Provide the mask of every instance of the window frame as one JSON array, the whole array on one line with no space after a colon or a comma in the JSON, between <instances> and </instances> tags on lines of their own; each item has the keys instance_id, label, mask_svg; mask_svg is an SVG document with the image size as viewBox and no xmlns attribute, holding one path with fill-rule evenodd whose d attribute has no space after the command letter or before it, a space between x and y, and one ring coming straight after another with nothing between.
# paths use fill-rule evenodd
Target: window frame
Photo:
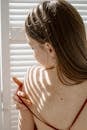
<instances>
[{"instance_id":1,"label":"window frame","mask_svg":"<svg viewBox=\"0 0 87 130\"><path fill-rule=\"evenodd\" d=\"M2 130L11 130L10 125L10 105L9 107L10 101L10 93L9 95L10 90L8 86L10 86L10 78L9 80L10 74L10 64L9 55L10 57L9 52L9 0L0 0L0 23L1 21L0 30L0 35L1 33L0 42L0 50L1 48L0 54L1 52L0 56L1 68L0 68L1 73L0 77L1 76L0 78L1 82L0 80L1 88L1 100L2 98L1 103L2 104L1 107L2 105L1 110L1 125L0 125L2 128Z\"/></svg>"}]
</instances>

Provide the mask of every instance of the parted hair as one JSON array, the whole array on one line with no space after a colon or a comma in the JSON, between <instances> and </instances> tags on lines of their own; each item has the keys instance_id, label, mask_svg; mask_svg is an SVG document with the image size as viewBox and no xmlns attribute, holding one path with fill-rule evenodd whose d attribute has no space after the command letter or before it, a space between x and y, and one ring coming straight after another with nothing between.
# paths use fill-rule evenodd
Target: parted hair
<instances>
[{"instance_id":1,"label":"parted hair","mask_svg":"<svg viewBox=\"0 0 87 130\"><path fill-rule=\"evenodd\" d=\"M36 40L41 44L44 44L45 42L49 42L53 47L56 53L57 57L57 69L58 79L65 85L72 85L79 84L86 80L87 80L87 52L86 43L87 45L86 36L86 32L84 23L82 18L76 8L71 5L71 4L64 0L46 0L37 5L37 7L32 10L33 11L29 13L25 21L25 29L27 36L29 36Z\"/></svg>"}]
</instances>

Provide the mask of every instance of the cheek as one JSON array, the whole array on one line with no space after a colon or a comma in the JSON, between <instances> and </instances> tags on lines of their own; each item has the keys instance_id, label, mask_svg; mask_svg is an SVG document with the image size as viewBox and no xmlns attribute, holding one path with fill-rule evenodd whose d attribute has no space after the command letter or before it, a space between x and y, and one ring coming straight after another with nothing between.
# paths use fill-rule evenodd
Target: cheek
<instances>
[{"instance_id":1,"label":"cheek","mask_svg":"<svg viewBox=\"0 0 87 130\"><path fill-rule=\"evenodd\" d=\"M42 62L43 60L43 51L37 49L34 54L35 57L38 62Z\"/></svg>"},{"instance_id":2,"label":"cheek","mask_svg":"<svg viewBox=\"0 0 87 130\"><path fill-rule=\"evenodd\" d=\"M34 56L36 60L40 63L44 65L45 64L49 61L47 61L48 58L47 54L44 50L38 49L34 51Z\"/></svg>"}]
</instances>

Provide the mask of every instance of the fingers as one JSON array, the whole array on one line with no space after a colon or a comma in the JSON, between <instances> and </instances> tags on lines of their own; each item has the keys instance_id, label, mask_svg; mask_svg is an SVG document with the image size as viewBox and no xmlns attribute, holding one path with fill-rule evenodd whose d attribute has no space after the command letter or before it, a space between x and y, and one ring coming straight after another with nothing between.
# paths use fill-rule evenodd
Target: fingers
<instances>
[{"instance_id":1,"label":"fingers","mask_svg":"<svg viewBox=\"0 0 87 130\"><path fill-rule=\"evenodd\" d=\"M26 96L24 92L18 91L17 95L22 102L23 103L27 105L31 105L32 104L29 98L26 98Z\"/></svg>"},{"instance_id":2,"label":"fingers","mask_svg":"<svg viewBox=\"0 0 87 130\"><path fill-rule=\"evenodd\" d=\"M21 96L27 99L29 99L28 95L24 92L22 91L18 91L17 94L19 96Z\"/></svg>"},{"instance_id":3,"label":"fingers","mask_svg":"<svg viewBox=\"0 0 87 130\"><path fill-rule=\"evenodd\" d=\"M15 77L12 78L14 82L18 85L18 87L15 93L17 93L19 89L20 90L22 91L23 87L23 83Z\"/></svg>"},{"instance_id":4,"label":"fingers","mask_svg":"<svg viewBox=\"0 0 87 130\"><path fill-rule=\"evenodd\" d=\"M15 93L14 94L13 99L15 102L17 110L18 109L23 109L21 110L28 109L26 106L30 106L32 104L30 100L29 99L28 95L25 95L27 94L22 91L23 87L23 83L15 77L12 78L14 82L18 85L18 87Z\"/></svg>"},{"instance_id":5,"label":"fingers","mask_svg":"<svg viewBox=\"0 0 87 130\"><path fill-rule=\"evenodd\" d=\"M18 91L17 94L18 96L25 97L26 99L26 94L24 92L20 91Z\"/></svg>"},{"instance_id":6,"label":"fingers","mask_svg":"<svg viewBox=\"0 0 87 130\"><path fill-rule=\"evenodd\" d=\"M28 109L22 102L19 97L15 95L14 97L13 95L13 99L15 103L16 107L16 109L23 110L28 110ZM27 105L31 105L29 104L27 103Z\"/></svg>"},{"instance_id":7,"label":"fingers","mask_svg":"<svg viewBox=\"0 0 87 130\"><path fill-rule=\"evenodd\" d=\"M29 107L30 105L32 105L31 101L28 99L25 98L24 94L22 93L22 95L20 96L17 95L17 94L14 94L13 99L16 105L16 109L25 110L27 109L28 110L28 108L27 107ZM28 106L26 107L26 106Z\"/></svg>"},{"instance_id":8,"label":"fingers","mask_svg":"<svg viewBox=\"0 0 87 130\"><path fill-rule=\"evenodd\" d=\"M19 97L21 101L24 101L22 102L28 106L32 105L31 101L28 99L21 97Z\"/></svg>"},{"instance_id":9,"label":"fingers","mask_svg":"<svg viewBox=\"0 0 87 130\"><path fill-rule=\"evenodd\" d=\"M23 85L23 83L15 77L12 78L15 83L20 87L24 86Z\"/></svg>"},{"instance_id":10,"label":"fingers","mask_svg":"<svg viewBox=\"0 0 87 130\"><path fill-rule=\"evenodd\" d=\"M17 103L22 103L22 102L16 94L15 96L14 94L13 99L16 103L19 102Z\"/></svg>"},{"instance_id":11,"label":"fingers","mask_svg":"<svg viewBox=\"0 0 87 130\"><path fill-rule=\"evenodd\" d=\"M28 110L25 105L20 103L16 102L16 109L21 110Z\"/></svg>"}]
</instances>

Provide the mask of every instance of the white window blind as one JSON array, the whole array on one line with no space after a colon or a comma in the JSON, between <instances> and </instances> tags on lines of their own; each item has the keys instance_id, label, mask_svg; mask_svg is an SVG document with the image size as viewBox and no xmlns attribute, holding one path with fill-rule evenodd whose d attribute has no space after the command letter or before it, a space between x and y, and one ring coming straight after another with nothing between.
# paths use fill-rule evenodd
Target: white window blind
<instances>
[{"instance_id":1,"label":"white window blind","mask_svg":"<svg viewBox=\"0 0 87 130\"><path fill-rule=\"evenodd\" d=\"M25 18L28 13L33 7L37 6L38 2L40 2L40 0L10 0L9 3L9 27L10 37L9 42L10 48L9 52L10 50L10 77L15 76L16 76L20 79L23 80L25 72L26 72L27 67L31 66L32 65L37 64L37 63L33 56L33 53L29 46L26 42L25 38L24 25ZM18 111L16 110L15 109L14 105L11 101L11 130L17 130L18 116ZM11 86L10 91L11 89L11 94L13 93L16 87L11 81Z\"/></svg>"},{"instance_id":2,"label":"white window blind","mask_svg":"<svg viewBox=\"0 0 87 130\"><path fill-rule=\"evenodd\" d=\"M2 98L1 93L1 52L0 55L0 126L2 130L2 101L1 96ZM1 41L1 23L0 25L0 43ZM0 24L1 22L1 9L0 11ZM0 9L1 7L1 0L0 2ZM1 45L0 47L0 53L1 51Z\"/></svg>"},{"instance_id":3,"label":"white window blind","mask_svg":"<svg viewBox=\"0 0 87 130\"><path fill-rule=\"evenodd\" d=\"M27 67L28 67L37 63L32 54L33 54L32 51L29 46L26 42L24 28L24 22L25 18L29 11L31 11L33 7L37 6L37 4L42 0L1 0L1 7L2 5L1 12L1 22L2 26L1 30L0 30L2 34L0 39L2 39L1 42L2 43L1 46L2 52L0 52L1 54L2 59L1 60L2 65L1 70L1 76L2 96L3 100L1 101L3 105L3 107L4 108L0 109L0 117L3 117L0 120L4 120L2 121L5 122L5 125L1 125L3 126L2 130L17 130L18 116L18 111L16 110L12 100L12 95L14 92L16 88L16 87L11 80L12 76L16 76L20 79L23 80ZM83 19L86 26L87 26L87 0L66 0L68 1L74 6L75 6L81 15ZM2 116L1 115L1 111L3 111L3 112ZM0 97L1 95L1 90L0 92Z\"/></svg>"},{"instance_id":4,"label":"white window blind","mask_svg":"<svg viewBox=\"0 0 87 130\"><path fill-rule=\"evenodd\" d=\"M1 60L0 58L1 63L0 66L1 72L0 76L1 74L0 81L1 81L0 86L1 92L0 96L2 97L0 97L1 101L1 105L0 105L1 107L0 114L1 112L0 116L1 114L0 118L0 120L1 118L0 123L2 123L0 127L0 129L5 130L6 130L7 127L7 130L8 130L9 127L10 129L10 114L9 110L10 98L10 93L9 95L10 90L9 85L10 87L9 73L10 75L9 66L9 34L8 36L9 32L9 28L8 30L9 25L8 18L9 15L8 10L8 0L0 0L0 50L1 48L0 55Z\"/></svg>"}]
</instances>

